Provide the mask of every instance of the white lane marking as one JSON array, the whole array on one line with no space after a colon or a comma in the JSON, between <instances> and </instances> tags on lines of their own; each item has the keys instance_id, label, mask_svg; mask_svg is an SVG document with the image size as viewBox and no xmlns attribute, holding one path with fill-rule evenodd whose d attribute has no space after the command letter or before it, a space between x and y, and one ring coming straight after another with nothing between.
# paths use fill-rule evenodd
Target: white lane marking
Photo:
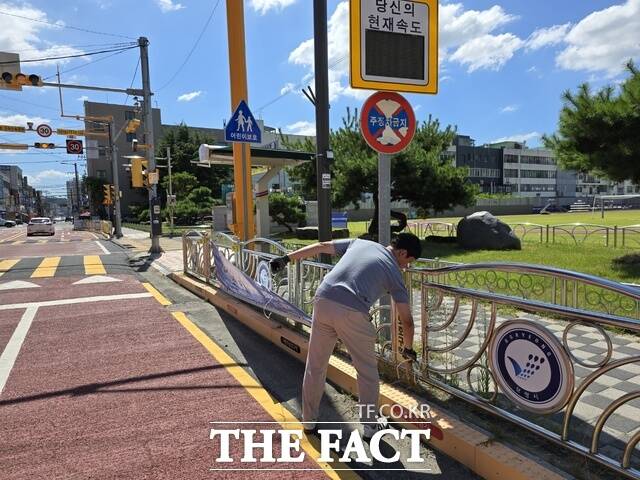
<instances>
[{"instance_id":1,"label":"white lane marking","mask_svg":"<svg viewBox=\"0 0 640 480\"><path fill-rule=\"evenodd\" d=\"M38 288L41 286L30 282L16 280L0 284L0 291L16 289L34 288Z\"/></svg>"},{"instance_id":2,"label":"white lane marking","mask_svg":"<svg viewBox=\"0 0 640 480\"><path fill-rule=\"evenodd\" d=\"M102 250L105 254L109 254L112 252L110 252L106 249L104 245L102 245L100 241L96 240L95 242Z\"/></svg>"},{"instance_id":3,"label":"white lane marking","mask_svg":"<svg viewBox=\"0 0 640 480\"><path fill-rule=\"evenodd\" d=\"M87 297L73 298L36 302L14 304L4 305L0 305L0 310L5 310L22 309L36 307L36 308L52 306L68 305L84 303L90 303L104 301L138 299L143 298L152 297L151 293L145 292L146 293L123 294Z\"/></svg>"},{"instance_id":4,"label":"white lane marking","mask_svg":"<svg viewBox=\"0 0 640 480\"><path fill-rule=\"evenodd\" d=\"M73 283L73 285L87 284L104 283L116 282L120 282L123 280L107 276L99 275L93 275L84 278L80 280Z\"/></svg>"},{"instance_id":5,"label":"white lane marking","mask_svg":"<svg viewBox=\"0 0 640 480\"><path fill-rule=\"evenodd\" d=\"M29 329L37 312L38 307L29 307L23 314L21 319L13 333L0 358L0 395L2 392L7 380L16 360L22 345Z\"/></svg>"},{"instance_id":6,"label":"white lane marking","mask_svg":"<svg viewBox=\"0 0 640 480\"><path fill-rule=\"evenodd\" d=\"M95 234L91 232L89 232L96 240L100 238Z\"/></svg>"}]
</instances>

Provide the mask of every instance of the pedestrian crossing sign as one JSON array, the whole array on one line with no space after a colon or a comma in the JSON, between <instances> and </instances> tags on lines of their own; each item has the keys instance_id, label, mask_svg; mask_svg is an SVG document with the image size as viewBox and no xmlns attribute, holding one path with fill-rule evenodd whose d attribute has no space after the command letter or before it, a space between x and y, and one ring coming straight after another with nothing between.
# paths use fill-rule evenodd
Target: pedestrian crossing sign
<instances>
[{"instance_id":1,"label":"pedestrian crossing sign","mask_svg":"<svg viewBox=\"0 0 640 480\"><path fill-rule=\"evenodd\" d=\"M225 128L225 141L229 142L252 143L262 144L261 131L258 124L245 101L241 100L239 104Z\"/></svg>"}]
</instances>

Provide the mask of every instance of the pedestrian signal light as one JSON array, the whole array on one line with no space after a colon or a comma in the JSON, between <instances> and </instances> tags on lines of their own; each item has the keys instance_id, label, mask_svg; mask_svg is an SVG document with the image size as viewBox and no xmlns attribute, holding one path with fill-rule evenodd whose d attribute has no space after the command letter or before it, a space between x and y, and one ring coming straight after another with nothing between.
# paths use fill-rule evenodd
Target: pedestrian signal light
<instances>
[{"instance_id":1,"label":"pedestrian signal light","mask_svg":"<svg viewBox=\"0 0 640 480\"><path fill-rule=\"evenodd\" d=\"M131 133L135 133L140 126L142 122L138 119L130 119L125 128L126 133L131 134Z\"/></svg>"},{"instance_id":2,"label":"pedestrian signal light","mask_svg":"<svg viewBox=\"0 0 640 480\"><path fill-rule=\"evenodd\" d=\"M34 148L43 149L53 149L55 148L55 144L53 143L49 143L35 142L34 144Z\"/></svg>"}]
</instances>

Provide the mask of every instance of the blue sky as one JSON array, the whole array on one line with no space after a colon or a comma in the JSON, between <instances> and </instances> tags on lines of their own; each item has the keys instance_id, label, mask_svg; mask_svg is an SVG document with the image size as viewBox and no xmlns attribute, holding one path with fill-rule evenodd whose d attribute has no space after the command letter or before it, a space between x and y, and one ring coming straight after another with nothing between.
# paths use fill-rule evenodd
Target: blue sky
<instances>
[{"instance_id":1,"label":"blue sky","mask_svg":"<svg viewBox=\"0 0 640 480\"><path fill-rule=\"evenodd\" d=\"M526 139L531 146L539 145L539 135L555 131L561 93L587 81L597 87L624 79L623 64L627 58L640 59L640 0L490 1L440 2L440 90L438 95L407 95L421 121L430 114L482 143L503 139ZM231 111L230 102L225 0L192 1L188 0L31 0L0 0L0 11L39 20L35 22L0 13L0 51L18 52L23 60L99 50L130 39L75 30L67 26L136 38L142 35L149 37L151 84L165 124L183 122L196 126L220 127ZM286 132L314 134L314 109L299 89L313 83L313 17L311 0L245 0L245 18L249 103L254 114ZM370 92L348 88L348 1L328 0L331 125L338 129L347 107L359 107ZM63 82L122 87L130 86L137 64L137 49L89 63L110 54L60 61ZM24 124L29 118L36 123L46 121L55 127L80 127L80 123L60 118L56 90L30 88L22 92L0 91L0 123ZM19 163L33 185L57 193L72 168L73 156L40 152L36 155L0 153L0 163ZM65 113L82 113L82 99L123 103L125 95L75 91L64 91ZM55 73L55 61L23 66L22 70L47 76ZM36 136L0 133L0 142L37 142ZM187 63L179 70L211 14L212 18ZM140 85L139 71L133 85Z\"/></svg>"}]
</instances>

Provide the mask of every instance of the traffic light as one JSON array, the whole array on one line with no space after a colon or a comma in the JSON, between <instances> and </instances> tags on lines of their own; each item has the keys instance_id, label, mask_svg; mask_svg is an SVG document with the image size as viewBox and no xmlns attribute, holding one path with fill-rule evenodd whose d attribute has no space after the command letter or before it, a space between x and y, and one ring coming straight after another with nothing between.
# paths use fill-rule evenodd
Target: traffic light
<instances>
[{"instance_id":1,"label":"traffic light","mask_svg":"<svg viewBox=\"0 0 640 480\"><path fill-rule=\"evenodd\" d=\"M140 126L142 122L138 119L133 118L135 119L130 119L125 128L126 133L131 134L131 133L135 133Z\"/></svg>"},{"instance_id":2,"label":"traffic light","mask_svg":"<svg viewBox=\"0 0 640 480\"><path fill-rule=\"evenodd\" d=\"M117 194L115 189L115 185L110 185L110 195L112 202L116 202L114 201L118 198L116 196Z\"/></svg>"},{"instance_id":3,"label":"traffic light","mask_svg":"<svg viewBox=\"0 0 640 480\"><path fill-rule=\"evenodd\" d=\"M1 82L2 86L3 86L15 89L21 89L22 86L35 86L39 87L43 86L43 82L40 76L34 74L26 75L28 74L18 73L14 74L9 72L3 72L1 76Z\"/></svg>"},{"instance_id":4,"label":"traffic light","mask_svg":"<svg viewBox=\"0 0 640 480\"><path fill-rule=\"evenodd\" d=\"M43 149L53 149L55 148L55 144L53 143L49 143L35 142L34 144L34 148Z\"/></svg>"},{"instance_id":5,"label":"traffic light","mask_svg":"<svg viewBox=\"0 0 640 480\"><path fill-rule=\"evenodd\" d=\"M148 187L148 161L142 157L135 157L131 159L131 164L132 186L136 188Z\"/></svg>"},{"instance_id":6,"label":"traffic light","mask_svg":"<svg viewBox=\"0 0 640 480\"><path fill-rule=\"evenodd\" d=\"M105 205L110 205L113 203L112 194L112 185L106 184L104 185L103 186L103 200L102 204Z\"/></svg>"}]
</instances>

